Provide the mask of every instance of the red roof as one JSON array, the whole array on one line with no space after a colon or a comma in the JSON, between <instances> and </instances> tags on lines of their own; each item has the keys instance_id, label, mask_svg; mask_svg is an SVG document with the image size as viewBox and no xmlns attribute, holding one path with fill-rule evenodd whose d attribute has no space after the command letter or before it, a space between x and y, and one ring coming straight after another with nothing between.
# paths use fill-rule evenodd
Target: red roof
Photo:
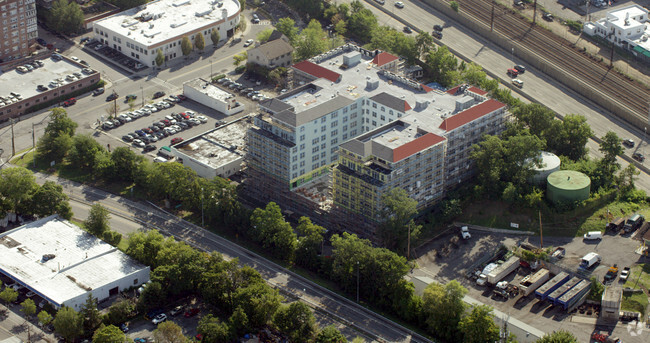
<instances>
[{"instance_id":1,"label":"red roof","mask_svg":"<svg viewBox=\"0 0 650 343\"><path fill-rule=\"evenodd\" d=\"M339 82L341 75L335 72L314 63L306 60L293 65L292 67L299 70L318 78L324 78L332 82Z\"/></svg>"},{"instance_id":2,"label":"red roof","mask_svg":"<svg viewBox=\"0 0 650 343\"><path fill-rule=\"evenodd\" d=\"M411 110L413 108L407 103L409 102L404 101L404 109L403 113L404 112Z\"/></svg>"},{"instance_id":3,"label":"red roof","mask_svg":"<svg viewBox=\"0 0 650 343\"><path fill-rule=\"evenodd\" d=\"M393 150L393 162L397 162L401 160L417 153L425 149L441 142L446 139L442 137L432 133L428 133L412 141L398 147Z\"/></svg>"},{"instance_id":4,"label":"red roof","mask_svg":"<svg viewBox=\"0 0 650 343\"><path fill-rule=\"evenodd\" d=\"M479 95L483 96L488 94L488 92L476 87L473 86L468 89L468 90Z\"/></svg>"},{"instance_id":5,"label":"red roof","mask_svg":"<svg viewBox=\"0 0 650 343\"><path fill-rule=\"evenodd\" d=\"M500 102L493 99L488 100L483 102L466 110L452 116L448 118L443 121L439 128L444 129L442 130L450 131L479 118L496 110L506 106L506 105Z\"/></svg>"},{"instance_id":6,"label":"red roof","mask_svg":"<svg viewBox=\"0 0 650 343\"><path fill-rule=\"evenodd\" d=\"M373 63L380 67L397 59L398 59L398 57L386 52L382 52L375 56L373 60Z\"/></svg>"},{"instance_id":7,"label":"red roof","mask_svg":"<svg viewBox=\"0 0 650 343\"><path fill-rule=\"evenodd\" d=\"M420 85L426 93L427 93L433 90L433 88L426 86L428 85L421 84Z\"/></svg>"},{"instance_id":8,"label":"red roof","mask_svg":"<svg viewBox=\"0 0 650 343\"><path fill-rule=\"evenodd\" d=\"M462 85L458 85L460 86L457 86L448 90L446 93L453 95L455 95L458 90Z\"/></svg>"}]
</instances>

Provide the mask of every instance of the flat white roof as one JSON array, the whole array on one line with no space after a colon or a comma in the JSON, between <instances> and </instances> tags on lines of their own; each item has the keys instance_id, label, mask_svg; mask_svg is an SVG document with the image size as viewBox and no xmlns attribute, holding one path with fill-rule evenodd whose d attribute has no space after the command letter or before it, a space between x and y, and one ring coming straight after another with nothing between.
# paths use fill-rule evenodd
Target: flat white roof
<instances>
[{"instance_id":1,"label":"flat white roof","mask_svg":"<svg viewBox=\"0 0 650 343\"><path fill-rule=\"evenodd\" d=\"M244 157L245 153L245 137L248 130L252 125L246 117L240 119L214 129L187 141L187 143L176 147L178 151L204 164L216 169Z\"/></svg>"},{"instance_id":2,"label":"flat white roof","mask_svg":"<svg viewBox=\"0 0 650 343\"><path fill-rule=\"evenodd\" d=\"M0 235L0 271L10 277L59 305L68 300L147 268L112 246L89 234L70 222L55 215L29 223ZM42 260L47 253L56 256L48 261Z\"/></svg>"},{"instance_id":3,"label":"flat white roof","mask_svg":"<svg viewBox=\"0 0 650 343\"><path fill-rule=\"evenodd\" d=\"M207 81L199 78L200 79L196 79L188 81L185 84L210 97L221 101L225 103L228 99L233 97L231 93L225 91L219 88Z\"/></svg>"},{"instance_id":4,"label":"flat white roof","mask_svg":"<svg viewBox=\"0 0 650 343\"><path fill-rule=\"evenodd\" d=\"M240 5L239 0L161 0L148 3L144 6L135 7L119 13L102 20L95 22L95 26L102 27L126 37L145 46L151 46L173 38L183 36L186 32L191 32L207 25L213 24L239 13ZM143 21L135 18L143 16L151 20Z\"/></svg>"}]
</instances>

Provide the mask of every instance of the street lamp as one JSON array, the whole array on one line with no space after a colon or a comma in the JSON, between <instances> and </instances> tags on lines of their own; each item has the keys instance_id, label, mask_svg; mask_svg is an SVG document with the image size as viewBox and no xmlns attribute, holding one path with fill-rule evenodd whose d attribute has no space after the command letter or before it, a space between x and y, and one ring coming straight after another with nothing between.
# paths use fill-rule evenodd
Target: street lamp
<instances>
[{"instance_id":1,"label":"street lamp","mask_svg":"<svg viewBox=\"0 0 650 343\"><path fill-rule=\"evenodd\" d=\"M212 82L213 74L213 60L211 57L210 62L211 71L210 74L210 82Z\"/></svg>"},{"instance_id":2,"label":"street lamp","mask_svg":"<svg viewBox=\"0 0 650 343\"><path fill-rule=\"evenodd\" d=\"M144 87L140 86L141 91L141 95L142 107L144 107L144 101L143 88Z\"/></svg>"},{"instance_id":3,"label":"street lamp","mask_svg":"<svg viewBox=\"0 0 650 343\"><path fill-rule=\"evenodd\" d=\"M358 304L359 302L359 261L356 262L357 266L357 285L356 300Z\"/></svg>"},{"instance_id":4,"label":"street lamp","mask_svg":"<svg viewBox=\"0 0 650 343\"><path fill-rule=\"evenodd\" d=\"M645 157L645 147L646 141L647 127L644 127L644 136L642 144L643 146L643 154Z\"/></svg>"},{"instance_id":5,"label":"street lamp","mask_svg":"<svg viewBox=\"0 0 650 343\"><path fill-rule=\"evenodd\" d=\"M513 66L514 64L514 47L512 47L511 50L511 59Z\"/></svg>"}]
</instances>

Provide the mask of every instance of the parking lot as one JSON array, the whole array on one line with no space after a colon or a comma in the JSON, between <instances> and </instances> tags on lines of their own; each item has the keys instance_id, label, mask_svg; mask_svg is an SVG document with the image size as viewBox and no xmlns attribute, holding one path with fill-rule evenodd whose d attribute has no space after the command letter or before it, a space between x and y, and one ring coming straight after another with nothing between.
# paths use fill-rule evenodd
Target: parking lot
<instances>
[{"instance_id":1,"label":"parking lot","mask_svg":"<svg viewBox=\"0 0 650 343\"><path fill-rule=\"evenodd\" d=\"M486 261L502 244L509 248L523 244L531 244L540 247L540 237L471 231L472 237L466 241L453 239L459 236L459 230L453 229L419 249L417 262L420 274L441 282L456 279L468 289L468 296L488 305L521 321L529 324L545 332L550 332L562 329L572 331L581 342L589 342L590 335L596 329L606 329L611 330L626 342L647 342L650 337L650 333L647 329L643 335L629 335L626 323L620 323L614 328L594 324L598 317L600 307L587 305L577 309L574 313L568 314L559 307L552 306L546 302L538 301L533 295L522 299L518 296L509 298L493 296L492 287L478 286L475 281L467 276L473 272L479 262ZM587 241L580 238L560 237L544 237L544 247L565 247L566 256L558 262L559 266L571 271L576 271L582 257L590 252L595 252L602 256L602 262L589 269L589 273L602 281L609 267L615 264L621 269L639 262L644 262L643 257L634 251L639 248L641 243L628 235L616 235L606 234L601 241ZM504 280L517 285L522 278L530 273L530 269L519 268L517 272L507 276ZM611 284L622 285L617 275ZM449 243L454 240L455 246ZM444 249L451 246L449 250Z\"/></svg>"}]
</instances>

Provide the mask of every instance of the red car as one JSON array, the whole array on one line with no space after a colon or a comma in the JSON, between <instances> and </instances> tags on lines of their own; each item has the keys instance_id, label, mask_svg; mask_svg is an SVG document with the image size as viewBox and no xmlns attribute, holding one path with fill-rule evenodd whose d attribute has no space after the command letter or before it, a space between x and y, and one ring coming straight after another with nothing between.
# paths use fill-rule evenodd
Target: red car
<instances>
[{"instance_id":1,"label":"red car","mask_svg":"<svg viewBox=\"0 0 650 343\"><path fill-rule=\"evenodd\" d=\"M516 69L512 68L510 68L507 70L507 74L512 77L517 77L519 73Z\"/></svg>"},{"instance_id":2,"label":"red car","mask_svg":"<svg viewBox=\"0 0 650 343\"><path fill-rule=\"evenodd\" d=\"M142 131L144 131L144 132L149 134L153 134L153 130L151 128L145 127L147 128L143 128Z\"/></svg>"},{"instance_id":3,"label":"red car","mask_svg":"<svg viewBox=\"0 0 650 343\"><path fill-rule=\"evenodd\" d=\"M201 311L197 308L190 308L192 309L188 309L184 314L185 317L192 317L198 314Z\"/></svg>"},{"instance_id":4,"label":"red car","mask_svg":"<svg viewBox=\"0 0 650 343\"><path fill-rule=\"evenodd\" d=\"M63 103L63 106L67 107L75 104L76 103L76 99L75 98L71 98L67 100Z\"/></svg>"},{"instance_id":5,"label":"red car","mask_svg":"<svg viewBox=\"0 0 650 343\"><path fill-rule=\"evenodd\" d=\"M178 138L173 138L171 141L171 145L174 145L183 141L183 138L177 137Z\"/></svg>"},{"instance_id":6,"label":"red car","mask_svg":"<svg viewBox=\"0 0 650 343\"><path fill-rule=\"evenodd\" d=\"M177 95L177 97L182 101L187 100L187 97L181 94Z\"/></svg>"}]
</instances>

